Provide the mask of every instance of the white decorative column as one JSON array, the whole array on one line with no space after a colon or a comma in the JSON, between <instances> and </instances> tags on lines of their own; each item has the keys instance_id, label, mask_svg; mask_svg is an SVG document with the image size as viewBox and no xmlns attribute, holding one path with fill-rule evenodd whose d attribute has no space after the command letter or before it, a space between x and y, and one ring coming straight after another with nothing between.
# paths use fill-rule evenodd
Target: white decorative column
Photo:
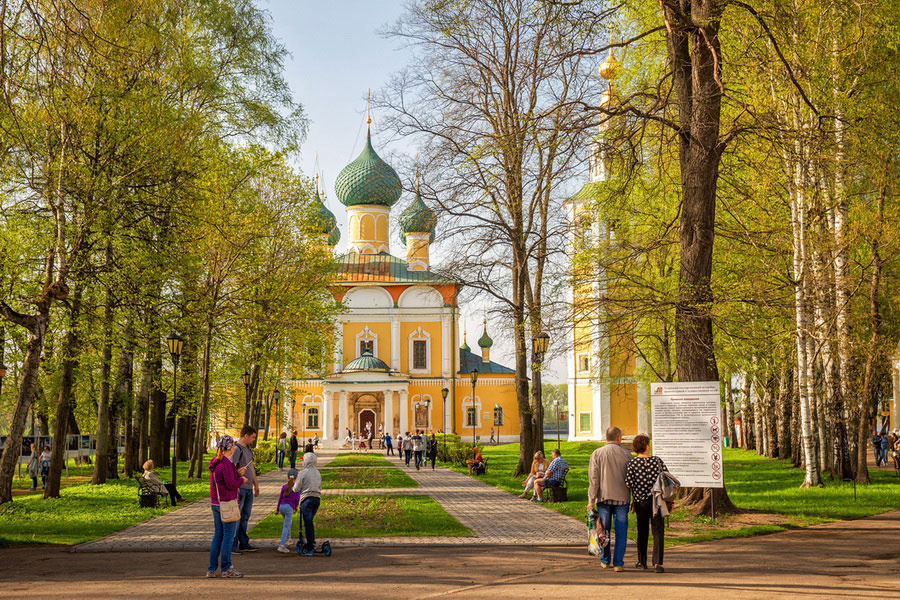
<instances>
[{"instance_id":1,"label":"white decorative column","mask_svg":"<svg viewBox=\"0 0 900 600\"><path fill-rule=\"evenodd\" d=\"M323 391L323 398L321 419L322 419L321 427L322 431L322 440L328 440L332 438L330 434L333 425L331 421L332 408L331 408L333 392L329 391Z\"/></svg>"},{"instance_id":2,"label":"white decorative column","mask_svg":"<svg viewBox=\"0 0 900 600\"><path fill-rule=\"evenodd\" d=\"M401 349L399 316L392 310L391 333L391 368L397 371L402 371L401 364Z\"/></svg>"},{"instance_id":3,"label":"white decorative column","mask_svg":"<svg viewBox=\"0 0 900 600\"><path fill-rule=\"evenodd\" d=\"M386 390L384 393L384 403L383 412L384 410L383 429L384 433L391 433L395 437L397 433L392 431L393 427L393 396L394 392L390 390Z\"/></svg>"},{"instance_id":4,"label":"white decorative column","mask_svg":"<svg viewBox=\"0 0 900 600\"><path fill-rule=\"evenodd\" d=\"M339 440L344 439L346 430L348 426L347 403L346 399L347 397L347 392L341 391L338 395L338 399L339 407L338 405L339 417L339 430L337 438Z\"/></svg>"},{"instance_id":5,"label":"white decorative column","mask_svg":"<svg viewBox=\"0 0 900 600\"><path fill-rule=\"evenodd\" d=\"M343 345L343 323L338 319L335 324L335 338L334 357L333 372L337 373L341 371L343 367L342 351Z\"/></svg>"},{"instance_id":6,"label":"white decorative column","mask_svg":"<svg viewBox=\"0 0 900 600\"><path fill-rule=\"evenodd\" d=\"M451 363L452 353L455 347L455 341L451 339L451 330L452 308L445 308L443 311L442 321L441 366L441 375L446 378L451 376Z\"/></svg>"},{"instance_id":7,"label":"white decorative column","mask_svg":"<svg viewBox=\"0 0 900 600\"><path fill-rule=\"evenodd\" d=\"M400 398L400 431L397 433L405 434L409 429L409 424L408 419L409 413L408 394L408 390L402 390L399 392Z\"/></svg>"},{"instance_id":8,"label":"white decorative column","mask_svg":"<svg viewBox=\"0 0 900 600\"><path fill-rule=\"evenodd\" d=\"M893 372L893 423L891 424L893 428L900 428L900 370L897 369L898 363L895 357L895 368Z\"/></svg>"}]
</instances>

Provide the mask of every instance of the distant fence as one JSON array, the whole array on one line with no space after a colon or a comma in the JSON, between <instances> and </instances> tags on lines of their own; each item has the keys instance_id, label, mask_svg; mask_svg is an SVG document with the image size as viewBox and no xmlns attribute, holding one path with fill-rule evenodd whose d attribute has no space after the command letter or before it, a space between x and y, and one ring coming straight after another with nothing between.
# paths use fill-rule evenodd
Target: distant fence
<instances>
[{"instance_id":1,"label":"distant fence","mask_svg":"<svg viewBox=\"0 0 900 600\"><path fill-rule=\"evenodd\" d=\"M95 435L68 435L66 439L65 458L82 458L96 455L97 441ZM54 447L54 436L23 436L21 447L17 463L27 463L31 455L30 445L36 442L39 453L45 446ZM124 453L125 447L125 436L119 436L118 442L118 453ZM0 451L5 447L8 436L0 436Z\"/></svg>"}]
</instances>

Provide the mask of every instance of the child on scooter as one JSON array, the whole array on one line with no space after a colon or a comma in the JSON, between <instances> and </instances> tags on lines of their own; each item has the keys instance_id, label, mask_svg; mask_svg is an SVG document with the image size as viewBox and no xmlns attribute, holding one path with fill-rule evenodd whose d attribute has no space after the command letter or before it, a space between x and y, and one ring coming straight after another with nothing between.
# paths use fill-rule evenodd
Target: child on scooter
<instances>
[{"instance_id":1,"label":"child on scooter","mask_svg":"<svg viewBox=\"0 0 900 600\"><path fill-rule=\"evenodd\" d=\"M302 527L305 531L306 545L300 544L304 537L300 534L297 546L297 553L306 556L314 556L316 549L314 523L314 517L320 505L321 487L321 475L316 467L317 457L313 452L306 452L303 457L303 468L298 475L293 486L293 491L299 494L299 504L302 517Z\"/></svg>"}]
</instances>

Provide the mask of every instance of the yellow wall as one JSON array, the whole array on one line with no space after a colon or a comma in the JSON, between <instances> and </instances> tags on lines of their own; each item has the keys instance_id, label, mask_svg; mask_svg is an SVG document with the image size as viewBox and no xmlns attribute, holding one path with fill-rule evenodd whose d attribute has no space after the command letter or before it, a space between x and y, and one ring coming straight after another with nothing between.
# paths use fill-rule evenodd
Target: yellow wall
<instances>
[{"instance_id":1,"label":"yellow wall","mask_svg":"<svg viewBox=\"0 0 900 600\"><path fill-rule=\"evenodd\" d=\"M597 425L594 421L595 415L593 415L593 398L592 400L593 391L591 386L587 384L575 386L575 414L571 416L572 430L576 436L586 436L592 434ZM582 431L580 428L580 414L584 412L591 413L591 429Z\"/></svg>"},{"instance_id":2,"label":"yellow wall","mask_svg":"<svg viewBox=\"0 0 900 600\"><path fill-rule=\"evenodd\" d=\"M623 435L636 435L638 433L638 409L637 394L638 388L637 384L617 384L610 386L610 425L618 427L622 430Z\"/></svg>"},{"instance_id":3,"label":"yellow wall","mask_svg":"<svg viewBox=\"0 0 900 600\"><path fill-rule=\"evenodd\" d=\"M377 337L377 357L390 366L391 348L390 323L385 322L375 323L354 323L344 323L343 328L343 352L344 366L358 356L358 348L356 336L367 326Z\"/></svg>"},{"instance_id":4,"label":"yellow wall","mask_svg":"<svg viewBox=\"0 0 900 600\"><path fill-rule=\"evenodd\" d=\"M482 437L481 442L488 442L491 428L495 429L495 435L518 435L520 426L513 375L501 376L481 375L476 390L476 397L481 401L480 413L480 420L481 426L475 428L475 434ZM463 400L472 393L471 383L459 379L457 383L456 421L457 425L456 433L460 435L464 441L471 441L472 427L466 427L466 421ZM495 404L499 404L503 407L504 415L504 425L498 428L493 426L493 412ZM484 380L497 380L505 381L503 385L479 385ZM484 412L489 412L491 417L484 419Z\"/></svg>"},{"instance_id":5,"label":"yellow wall","mask_svg":"<svg viewBox=\"0 0 900 600\"><path fill-rule=\"evenodd\" d=\"M442 359L441 352L442 347L441 332L441 322L400 322L400 356L401 360L400 371L405 373L409 371L410 362L410 350L409 335L419 327L430 335L430 369L428 374L434 376L440 376Z\"/></svg>"}]
</instances>

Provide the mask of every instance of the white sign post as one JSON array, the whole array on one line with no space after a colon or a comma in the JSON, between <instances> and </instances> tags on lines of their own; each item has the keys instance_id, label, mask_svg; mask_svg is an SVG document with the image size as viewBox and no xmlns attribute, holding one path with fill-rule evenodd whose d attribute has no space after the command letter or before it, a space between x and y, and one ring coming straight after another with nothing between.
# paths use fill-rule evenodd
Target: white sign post
<instances>
[{"instance_id":1,"label":"white sign post","mask_svg":"<svg viewBox=\"0 0 900 600\"><path fill-rule=\"evenodd\" d=\"M660 457L674 476L678 478L683 487L724 488L722 454L722 425L719 382L689 382L685 383L659 382L651 385L651 416L653 439L653 454Z\"/></svg>"}]
</instances>

